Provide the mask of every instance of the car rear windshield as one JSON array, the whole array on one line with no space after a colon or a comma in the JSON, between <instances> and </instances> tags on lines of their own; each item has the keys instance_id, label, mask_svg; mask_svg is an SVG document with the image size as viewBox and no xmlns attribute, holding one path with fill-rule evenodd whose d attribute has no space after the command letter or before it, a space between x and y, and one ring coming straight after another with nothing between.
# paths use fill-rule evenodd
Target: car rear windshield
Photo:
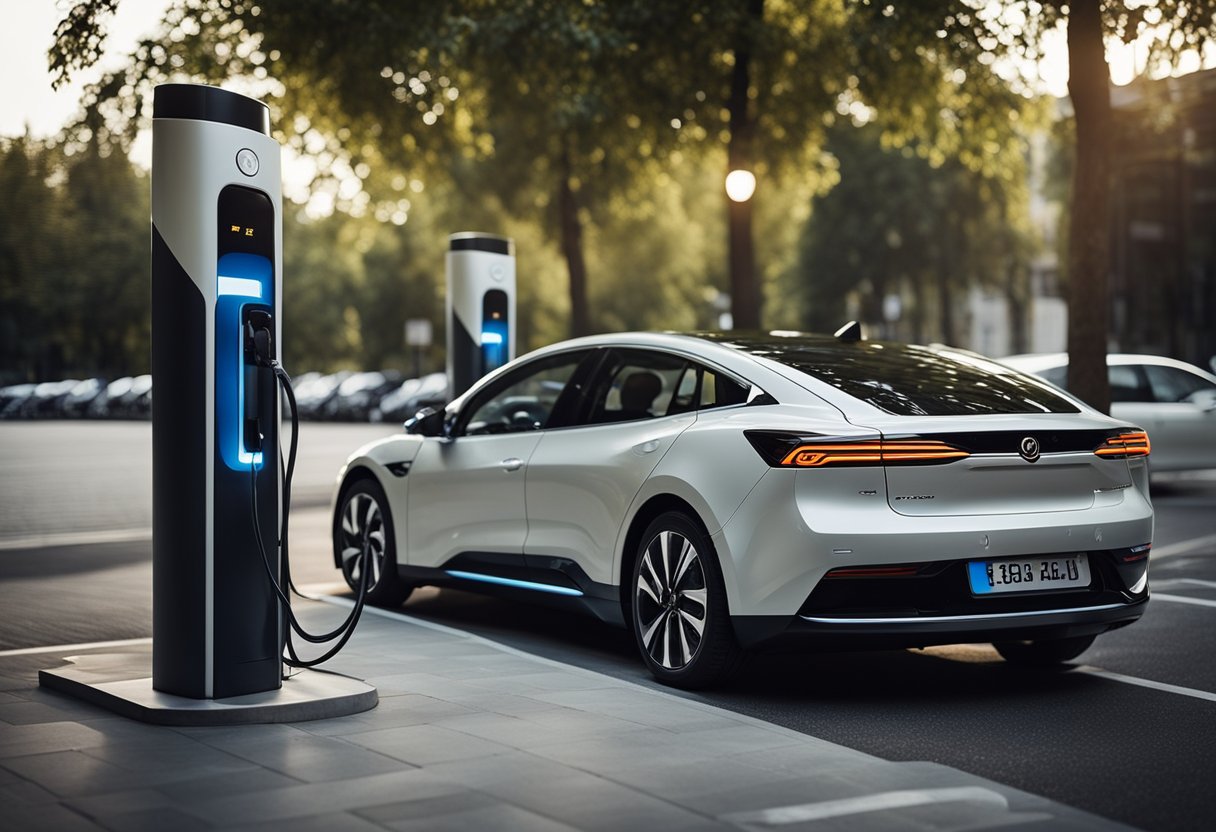
<instances>
[{"instance_id":1,"label":"car rear windshield","mask_svg":"<svg viewBox=\"0 0 1216 832\"><path fill-rule=\"evenodd\" d=\"M932 416L1034 413L1076 413L1080 409L1039 380L973 354L944 348L930 348L891 342L865 341L845 342L827 336L791 335L738 336L733 333L714 333L701 335L755 356L776 361L815 378L891 414Z\"/></svg>"}]
</instances>

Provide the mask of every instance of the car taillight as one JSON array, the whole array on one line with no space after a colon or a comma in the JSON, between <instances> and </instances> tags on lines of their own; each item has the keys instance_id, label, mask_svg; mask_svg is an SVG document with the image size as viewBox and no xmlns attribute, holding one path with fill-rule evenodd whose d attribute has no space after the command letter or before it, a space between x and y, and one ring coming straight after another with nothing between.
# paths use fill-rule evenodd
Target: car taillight
<instances>
[{"instance_id":1,"label":"car taillight","mask_svg":"<svg viewBox=\"0 0 1216 832\"><path fill-rule=\"evenodd\" d=\"M1150 454L1151 446L1147 433L1143 431L1126 431L1109 437L1100 445L1094 449L1094 453L1099 456L1118 459L1139 456L1146 456Z\"/></svg>"},{"instance_id":2,"label":"car taillight","mask_svg":"<svg viewBox=\"0 0 1216 832\"><path fill-rule=\"evenodd\" d=\"M937 440L913 439L884 439L877 437L846 437L812 436L763 431L744 431L747 438L766 462L774 467L810 468L907 464L939 464L952 462L969 456L968 452Z\"/></svg>"}]
</instances>

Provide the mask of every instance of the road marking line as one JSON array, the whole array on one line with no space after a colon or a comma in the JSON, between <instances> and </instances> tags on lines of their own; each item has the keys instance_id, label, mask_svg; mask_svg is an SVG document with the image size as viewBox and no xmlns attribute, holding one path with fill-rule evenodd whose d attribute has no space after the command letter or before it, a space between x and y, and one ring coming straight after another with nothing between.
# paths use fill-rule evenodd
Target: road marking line
<instances>
[{"instance_id":1,"label":"road marking line","mask_svg":"<svg viewBox=\"0 0 1216 832\"><path fill-rule=\"evenodd\" d=\"M84 650L111 647L143 645L152 643L152 637L70 644L53 645L0 651L0 658L4 657Z\"/></svg>"},{"instance_id":2,"label":"road marking line","mask_svg":"<svg viewBox=\"0 0 1216 832\"><path fill-rule=\"evenodd\" d=\"M1205 691L1125 675L1116 673L1091 666L1081 666L1074 669L1078 672L1082 672L1113 681L1199 699L1207 701L1216 702L1216 694Z\"/></svg>"},{"instance_id":3,"label":"road marking line","mask_svg":"<svg viewBox=\"0 0 1216 832\"><path fill-rule=\"evenodd\" d=\"M1182 541L1151 550L1151 559L1156 560L1190 552L1205 546L1216 545L1216 534L1212 534Z\"/></svg>"},{"instance_id":4,"label":"road marking line","mask_svg":"<svg viewBox=\"0 0 1216 832\"><path fill-rule=\"evenodd\" d=\"M1216 582L1191 578L1179 578L1171 580L1185 583L1207 587L1212 588L1216 588Z\"/></svg>"},{"instance_id":5,"label":"road marking line","mask_svg":"<svg viewBox=\"0 0 1216 832\"><path fill-rule=\"evenodd\" d=\"M1008 801L1003 795L986 788L969 786L962 787L880 792L863 796L722 815L718 819L737 824L773 826L812 822L852 815L950 802L960 802L986 804L1005 812L1008 808Z\"/></svg>"},{"instance_id":6,"label":"road marking line","mask_svg":"<svg viewBox=\"0 0 1216 832\"><path fill-rule=\"evenodd\" d=\"M31 549L104 543L114 543L150 540L152 536L152 528L133 529L73 532L33 535L23 537L0 539L0 551L23 549Z\"/></svg>"},{"instance_id":7,"label":"road marking line","mask_svg":"<svg viewBox=\"0 0 1216 832\"><path fill-rule=\"evenodd\" d=\"M1152 593L1151 600L1161 600L1165 601L1211 607L1216 607L1216 600L1205 599L1159 593Z\"/></svg>"}]
</instances>

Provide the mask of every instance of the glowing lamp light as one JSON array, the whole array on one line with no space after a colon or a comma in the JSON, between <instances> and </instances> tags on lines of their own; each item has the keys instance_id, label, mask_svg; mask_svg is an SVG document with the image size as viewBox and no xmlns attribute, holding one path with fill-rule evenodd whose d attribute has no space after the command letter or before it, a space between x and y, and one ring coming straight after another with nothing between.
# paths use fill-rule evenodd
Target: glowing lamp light
<instances>
[{"instance_id":1,"label":"glowing lamp light","mask_svg":"<svg viewBox=\"0 0 1216 832\"><path fill-rule=\"evenodd\" d=\"M735 202L745 202L753 196L757 180L752 172L740 169L736 169L729 172L725 180L725 188L729 199Z\"/></svg>"}]
</instances>

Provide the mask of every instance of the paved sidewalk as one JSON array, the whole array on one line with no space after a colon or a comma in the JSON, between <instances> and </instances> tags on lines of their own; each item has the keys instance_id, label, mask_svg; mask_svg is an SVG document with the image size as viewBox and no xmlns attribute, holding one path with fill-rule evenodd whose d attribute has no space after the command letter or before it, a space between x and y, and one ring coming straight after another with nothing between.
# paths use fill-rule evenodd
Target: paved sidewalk
<instances>
[{"instance_id":1,"label":"paved sidewalk","mask_svg":"<svg viewBox=\"0 0 1216 832\"><path fill-rule=\"evenodd\" d=\"M1125 828L1101 818L934 763L887 761L734 713L526 654L438 625L369 610L352 641L329 669L365 679L379 688L380 705L369 712L336 720L218 728L164 728L129 721L37 686L37 670L57 665L70 652L0 657L0 830L96 830L290 829L294 832L360 830L707 830L711 829L918 830L1010 829L1085 830ZM302 619L317 630L346 612L326 605L302 604Z\"/></svg>"}]
</instances>

